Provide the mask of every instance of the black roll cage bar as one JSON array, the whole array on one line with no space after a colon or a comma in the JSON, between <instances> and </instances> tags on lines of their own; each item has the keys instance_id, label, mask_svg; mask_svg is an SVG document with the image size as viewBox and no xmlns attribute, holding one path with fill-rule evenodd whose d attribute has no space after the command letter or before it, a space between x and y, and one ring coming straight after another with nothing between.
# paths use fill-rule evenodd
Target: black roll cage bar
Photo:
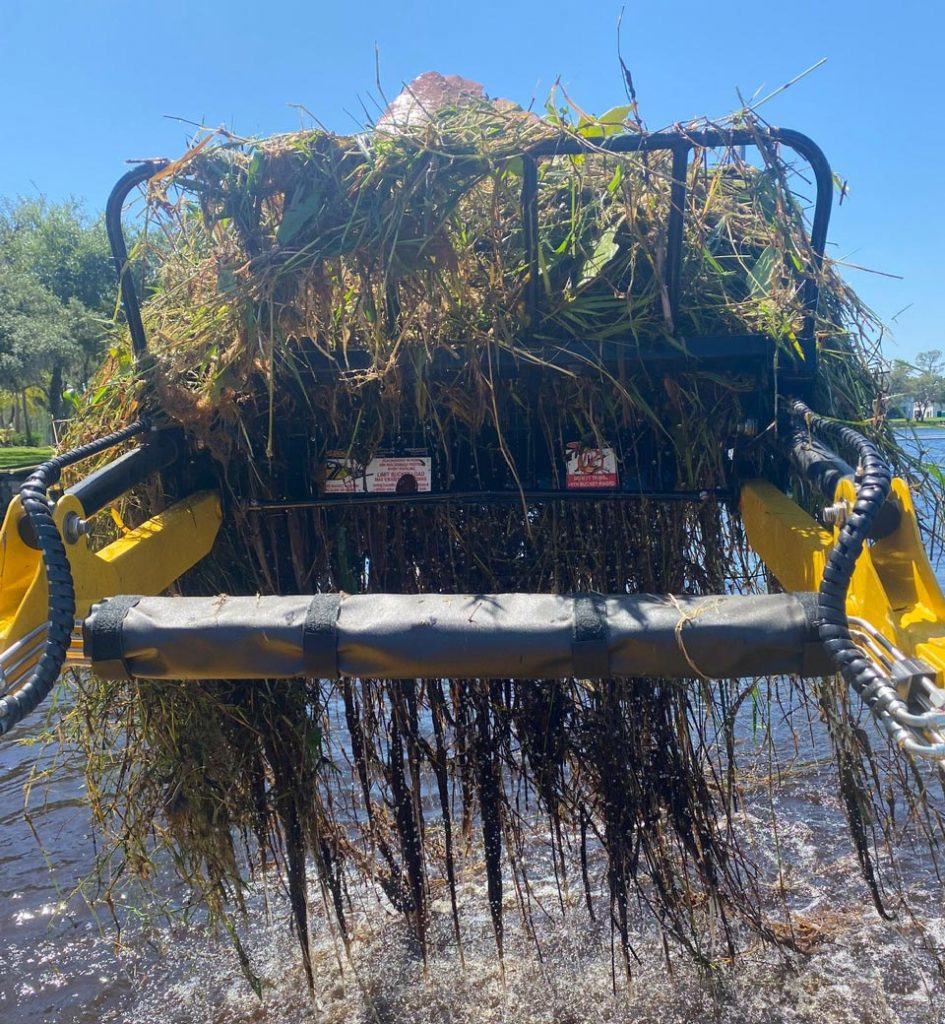
<instances>
[{"instance_id":1,"label":"black roll cage bar","mask_svg":"<svg viewBox=\"0 0 945 1024\"><path fill-rule=\"evenodd\" d=\"M563 156L642 153L669 151L672 155L671 205L666 227L666 257L663 274L671 315L675 323L680 297L683 234L689 162L692 151L744 147L761 148L764 143L786 146L808 161L817 188L810 237L814 266L804 281L805 322L799 340L801 359L794 380L812 382L817 370L815 323L819 298L818 278L822 267L831 208L833 180L831 168L821 148L805 134L789 129L771 128L763 129L716 129L616 135L597 140L569 136L541 142L507 158L523 159L522 216L528 277L526 299L529 322L535 324L541 305L538 211L539 167L541 161ZM129 192L169 166L169 160L145 160L122 176L111 192L106 209L106 229L119 276L122 302L130 331L134 355L139 360L148 351L136 287L128 265L128 255L122 225L122 209Z\"/></svg>"}]
</instances>

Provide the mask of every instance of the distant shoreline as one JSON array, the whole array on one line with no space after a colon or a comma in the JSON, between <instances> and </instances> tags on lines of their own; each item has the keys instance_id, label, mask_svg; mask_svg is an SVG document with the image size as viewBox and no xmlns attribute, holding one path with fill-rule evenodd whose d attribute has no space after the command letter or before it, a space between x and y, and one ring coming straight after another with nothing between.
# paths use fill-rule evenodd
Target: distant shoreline
<instances>
[{"instance_id":1,"label":"distant shoreline","mask_svg":"<svg viewBox=\"0 0 945 1024\"><path fill-rule=\"evenodd\" d=\"M945 428L945 417L921 420L913 420L901 418L892 418L886 421L893 427L901 427L921 429L934 428Z\"/></svg>"}]
</instances>

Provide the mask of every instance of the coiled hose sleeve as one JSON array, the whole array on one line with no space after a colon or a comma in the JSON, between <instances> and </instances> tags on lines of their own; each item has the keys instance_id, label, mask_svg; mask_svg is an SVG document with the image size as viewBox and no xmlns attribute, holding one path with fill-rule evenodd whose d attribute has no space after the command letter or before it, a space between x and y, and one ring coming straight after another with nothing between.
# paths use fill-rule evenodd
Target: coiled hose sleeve
<instances>
[{"instance_id":1,"label":"coiled hose sleeve","mask_svg":"<svg viewBox=\"0 0 945 1024\"><path fill-rule=\"evenodd\" d=\"M791 412L802 418L811 432L830 437L839 444L858 452L860 466L857 472L859 480L856 501L841 529L837 542L828 557L818 594L818 627L820 637L829 656L849 686L857 693L879 720L894 742L900 746L910 745L910 733L890 714L902 706L901 698L886 677L851 638L846 612L846 601L855 566L874 522L890 492L892 472L876 445L857 431L816 414L800 401L794 401Z\"/></svg>"},{"instance_id":2,"label":"coiled hose sleeve","mask_svg":"<svg viewBox=\"0 0 945 1024\"><path fill-rule=\"evenodd\" d=\"M44 700L54 685L61 671L70 645L75 618L75 595L71 569L62 539L53 517L47 492L59 479L64 468L97 454L149 429L149 421L141 419L124 428L40 465L23 484L19 492L23 507L33 527L44 565L48 586L48 631L41 657L23 684L0 699L0 735L4 735Z\"/></svg>"}]
</instances>

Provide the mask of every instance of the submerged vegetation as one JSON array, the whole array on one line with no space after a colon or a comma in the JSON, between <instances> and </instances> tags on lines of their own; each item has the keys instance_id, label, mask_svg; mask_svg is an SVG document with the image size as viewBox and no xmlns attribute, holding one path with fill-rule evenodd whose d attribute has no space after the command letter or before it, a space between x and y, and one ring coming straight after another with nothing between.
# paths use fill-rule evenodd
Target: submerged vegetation
<instances>
[{"instance_id":1,"label":"submerged vegetation","mask_svg":"<svg viewBox=\"0 0 945 1024\"><path fill-rule=\"evenodd\" d=\"M138 368L125 349L114 349L76 426L77 436L98 433L142 412L185 429L222 491L227 517L214 555L181 580L182 593L601 591L702 594L764 586L733 506L712 499L746 472L781 473L763 440L776 424L743 425L777 400L778 373L663 371L638 358L643 349L681 350L693 336L765 334L787 358L796 351L804 320L803 283L813 275L820 285L818 410L858 422L874 413L873 319L829 264L818 270L807 235L805 184L777 147L758 134L758 161L735 150L696 152L689 166L679 309L670 309L663 281L672 172L670 154L589 154L545 159L538 174L539 316L528 315L529 274L520 216L524 148L577 135L593 145L617 131L640 131L632 105L596 118L543 118L487 99L465 83L353 137L313 129L267 139L207 138L150 183L146 247L156 285L143 310L151 352ZM346 945L353 878L361 878L406 919L424 955L433 917L447 916L462 957L458 878L479 872L500 958L507 914L520 914L528 929L554 908L532 896L536 871L551 872L561 893L605 889L617 960L631 972L634 923L641 914L702 964L735 955L751 940L799 947L776 865L758 864L739 836L739 749L767 713L764 685L694 679L687 684L656 679L555 680L449 679L186 683L82 681L71 724L88 757L89 790L116 879L127 869L146 876L163 849L215 914L225 921L254 873L275 866L287 885L306 966L311 875ZM828 724L858 857L878 906L889 899L875 854L896 832L894 809L909 794L912 828L938 828L905 780L892 796L871 772L875 757L841 688L784 681ZM320 507L310 502L385 453L419 452L437 487L511 492L515 501ZM611 453L620 486L689 500L531 501L523 492L565 486L565 453L575 449ZM173 480L137 498L146 513L173 495ZM617 369L603 357L616 344ZM286 498L294 508L261 507ZM747 113L737 126L760 128Z\"/></svg>"}]
</instances>

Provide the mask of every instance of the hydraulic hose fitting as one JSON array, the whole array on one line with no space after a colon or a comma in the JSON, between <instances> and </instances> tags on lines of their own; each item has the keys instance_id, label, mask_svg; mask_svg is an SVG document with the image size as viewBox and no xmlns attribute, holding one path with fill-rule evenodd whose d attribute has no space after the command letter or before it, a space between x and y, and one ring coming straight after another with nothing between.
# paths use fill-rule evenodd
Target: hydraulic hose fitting
<instances>
[{"instance_id":1,"label":"hydraulic hose fitting","mask_svg":"<svg viewBox=\"0 0 945 1024\"><path fill-rule=\"evenodd\" d=\"M915 750L915 737L897 718L906 707L891 682L852 639L846 612L846 601L856 562L865 544L874 521L885 503L890 492L892 475L891 469L874 443L851 428L816 414L802 401L794 401L790 410L803 420L810 432L827 436L858 453L857 492L856 501L840 523L838 539L828 558L818 593L818 631L827 653L847 683L867 705L897 746Z\"/></svg>"}]
</instances>

